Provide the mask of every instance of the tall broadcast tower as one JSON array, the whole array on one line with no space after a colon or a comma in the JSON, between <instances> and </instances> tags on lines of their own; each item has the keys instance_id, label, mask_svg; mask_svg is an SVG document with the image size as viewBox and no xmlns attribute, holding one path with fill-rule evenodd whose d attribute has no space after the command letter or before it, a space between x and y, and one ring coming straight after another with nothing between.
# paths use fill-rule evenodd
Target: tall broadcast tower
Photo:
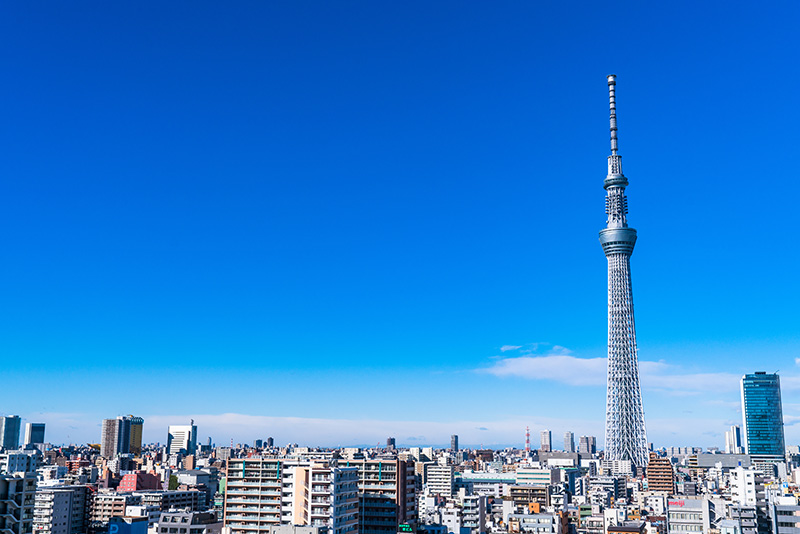
<instances>
[{"instance_id":1,"label":"tall broadcast tower","mask_svg":"<svg viewBox=\"0 0 800 534\"><path fill-rule=\"evenodd\" d=\"M608 352L607 397L605 437L605 460L630 460L637 468L646 466L648 455L645 425L640 386L633 306L630 266L630 259L637 237L636 230L627 226L627 200L624 188L629 184L622 172L621 158L618 154L615 94L616 76L610 74L608 81L610 108L610 130L611 154L608 158L608 175L605 180L607 225L600 233L600 241L608 261Z\"/></svg>"}]
</instances>

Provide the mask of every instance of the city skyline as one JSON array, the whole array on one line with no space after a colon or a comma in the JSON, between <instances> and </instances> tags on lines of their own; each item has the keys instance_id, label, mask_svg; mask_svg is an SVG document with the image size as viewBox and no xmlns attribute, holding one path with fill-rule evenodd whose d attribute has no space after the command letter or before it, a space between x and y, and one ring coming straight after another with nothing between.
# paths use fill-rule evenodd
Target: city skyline
<instances>
[{"instance_id":1,"label":"city skyline","mask_svg":"<svg viewBox=\"0 0 800 534\"><path fill-rule=\"evenodd\" d=\"M763 11L734 5L722 13L710 6L646 6L630 3L609 14L603 7L443 5L433 6L325 6L307 10L292 5L158 6L123 7L9 6L1 34L10 83L0 88L5 116L0 127L4 241L0 346L9 383L0 396L2 414L46 424L48 442L99 442L101 420L134 413L144 418L144 442L165 441L167 427L196 420L200 439L249 441L262 437L324 445L379 442L387 437L445 445L457 433L462 444L524 444L524 428L597 436L603 449L606 331L605 261L597 250L599 186L607 150L604 75L620 75L620 124L637 230L646 235L633 258L640 369L649 440L659 445L723 446L729 426L740 423L739 380L745 373L780 371L787 445L800 443L800 344L794 304L800 297L797 250L795 132L800 112L793 104L799 75L780 66L790 63L799 6L780 2ZM389 382L409 398L425 399L408 408L384 402ZM610 26L626 28L626 43L603 49ZM755 243L770 254L768 262L744 251ZM688 226L704 229L695 238L675 243ZM247 426L266 425L260 436Z\"/></svg>"}]
</instances>

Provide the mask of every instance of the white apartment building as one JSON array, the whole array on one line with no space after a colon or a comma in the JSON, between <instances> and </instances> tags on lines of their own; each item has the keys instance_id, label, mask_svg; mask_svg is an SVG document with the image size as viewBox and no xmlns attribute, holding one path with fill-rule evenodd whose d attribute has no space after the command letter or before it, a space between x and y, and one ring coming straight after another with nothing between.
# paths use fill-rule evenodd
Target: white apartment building
<instances>
[{"instance_id":1,"label":"white apartment building","mask_svg":"<svg viewBox=\"0 0 800 534\"><path fill-rule=\"evenodd\" d=\"M740 467L731 470L729 480L731 492L731 498L735 503L745 506L764 506L766 502L763 473L754 469L748 469Z\"/></svg>"},{"instance_id":2,"label":"white apartment building","mask_svg":"<svg viewBox=\"0 0 800 534\"><path fill-rule=\"evenodd\" d=\"M358 472L356 468L339 467L326 461L260 458L229 459L227 473L227 489L224 507L224 524L232 534L255 534L269 532L271 526L286 523L297 525L326 526L331 534L354 534L358 529Z\"/></svg>"},{"instance_id":3,"label":"white apartment building","mask_svg":"<svg viewBox=\"0 0 800 534\"><path fill-rule=\"evenodd\" d=\"M425 489L428 495L438 495L450 498L453 497L454 483L454 470L453 466L432 465L425 465Z\"/></svg>"}]
</instances>

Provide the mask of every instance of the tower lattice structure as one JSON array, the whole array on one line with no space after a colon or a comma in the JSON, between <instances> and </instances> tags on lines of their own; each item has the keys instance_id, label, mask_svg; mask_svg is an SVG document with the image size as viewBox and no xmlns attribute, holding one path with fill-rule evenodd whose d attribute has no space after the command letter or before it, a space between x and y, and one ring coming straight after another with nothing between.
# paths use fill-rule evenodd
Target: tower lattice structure
<instances>
[{"instance_id":1,"label":"tower lattice structure","mask_svg":"<svg viewBox=\"0 0 800 534\"><path fill-rule=\"evenodd\" d=\"M630 259L637 237L636 230L627 226L628 209L625 188L628 182L622 171L621 157L618 153L615 89L616 77L611 74L608 79L610 110L610 130L611 154L608 158L608 174L605 180L607 225L600 233L600 240L608 262L608 355L605 439L605 460L630 460L637 467L646 467L648 451L640 384L631 281Z\"/></svg>"}]
</instances>

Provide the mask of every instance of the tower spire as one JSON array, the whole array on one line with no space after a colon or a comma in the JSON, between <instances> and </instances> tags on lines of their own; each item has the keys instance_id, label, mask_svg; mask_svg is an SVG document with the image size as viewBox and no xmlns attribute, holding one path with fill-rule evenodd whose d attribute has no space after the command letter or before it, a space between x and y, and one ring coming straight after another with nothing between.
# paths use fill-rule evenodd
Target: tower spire
<instances>
[{"instance_id":1,"label":"tower spire","mask_svg":"<svg viewBox=\"0 0 800 534\"><path fill-rule=\"evenodd\" d=\"M615 91L616 75L607 75L609 95L610 119L610 137L611 151L612 155L617 155L618 147L617 131L616 108Z\"/></svg>"}]
</instances>

